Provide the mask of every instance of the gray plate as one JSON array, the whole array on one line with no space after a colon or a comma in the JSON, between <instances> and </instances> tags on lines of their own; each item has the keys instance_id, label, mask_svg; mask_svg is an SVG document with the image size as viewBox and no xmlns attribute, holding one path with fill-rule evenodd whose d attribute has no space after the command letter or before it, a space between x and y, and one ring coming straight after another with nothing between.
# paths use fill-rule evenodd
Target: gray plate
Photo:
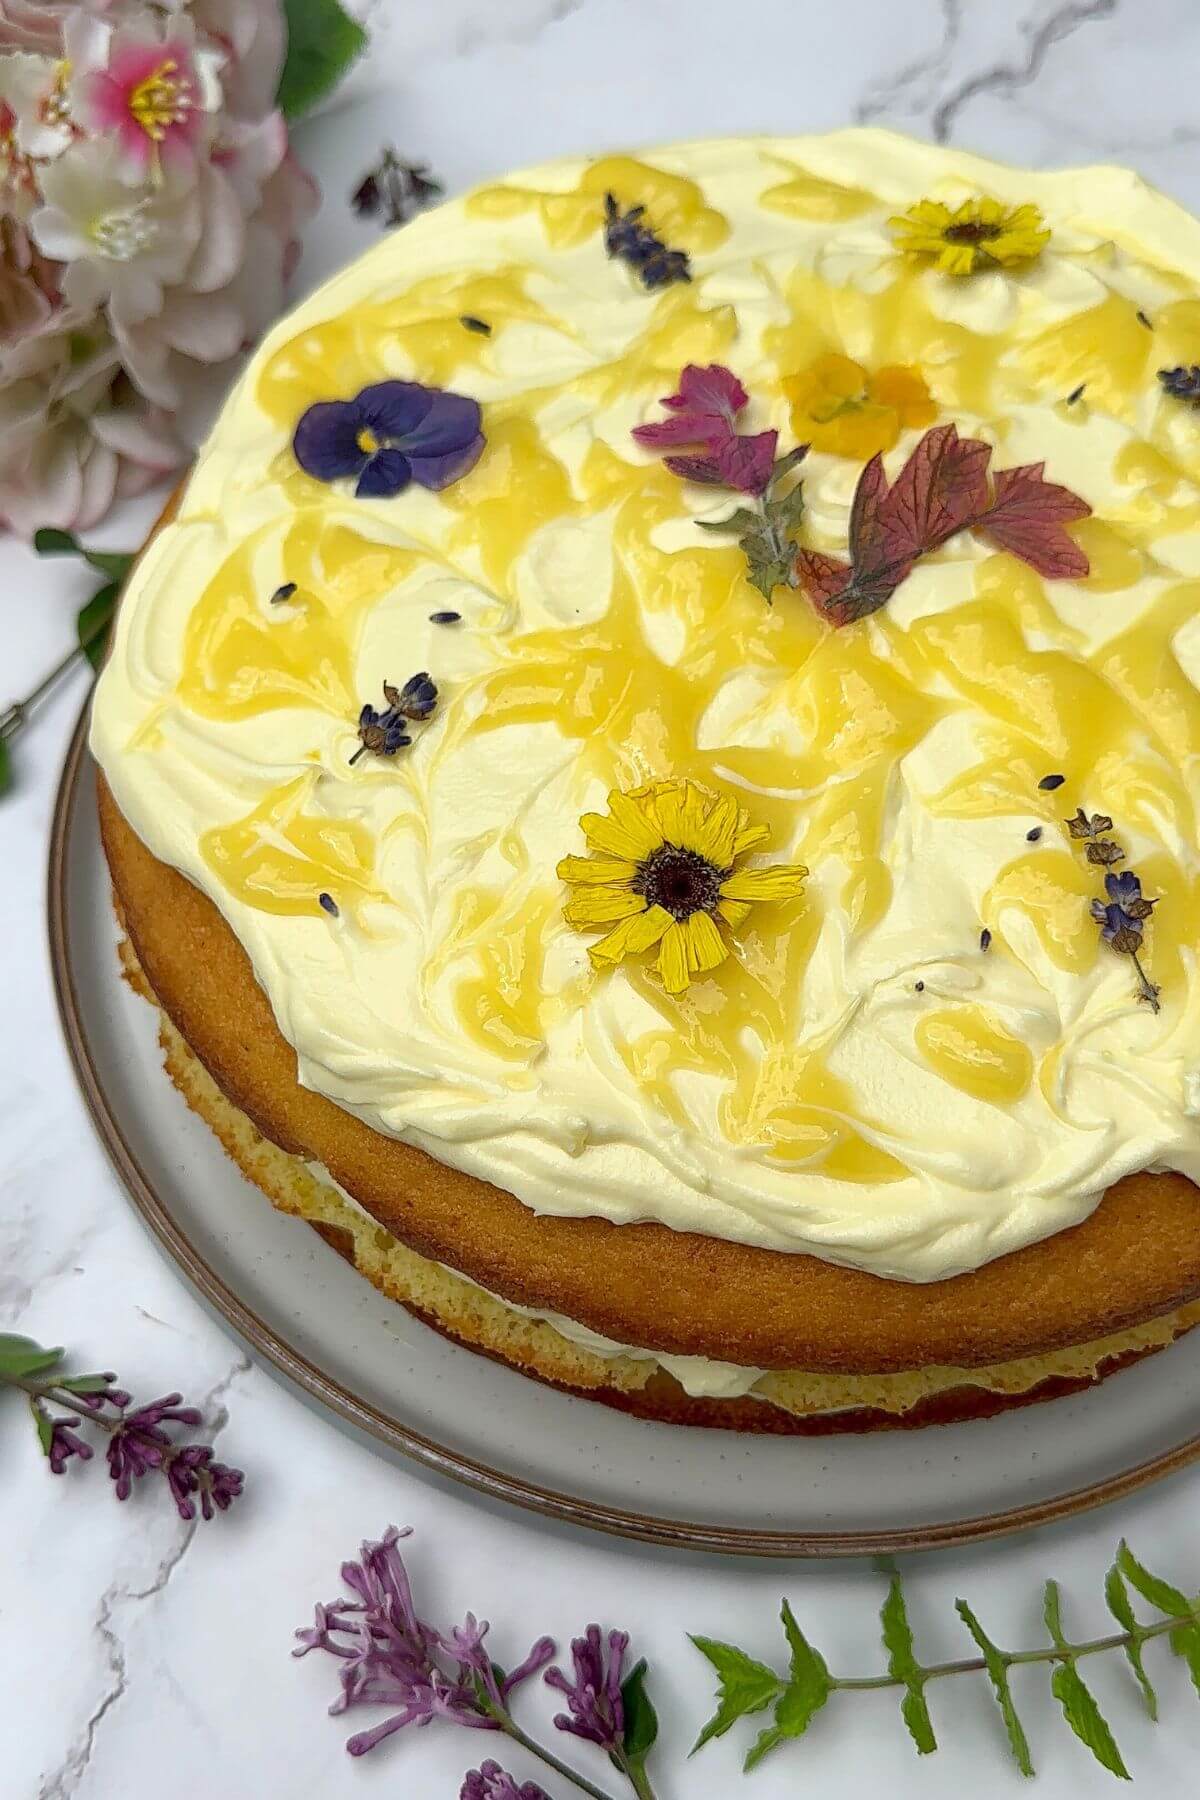
<instances>
[{"instance_id":1,"label":"gray plate","mask_svg":"<svg viewBox=\"0 0 1200 1800\"><path fill-rule=\"evenodd\" d=\"M1085 1394L969 1424L905 1432L814 1439L757 1437L647 1423L558 1393L446 1342L375 1291L307 1227L276 1212L244 1178L163 1075L153 1010L131 993L119 974L109 884L96 823L94 772L81 719L68 755L56 807L49 872L50 947L63 1024L83 1093L110 1156L139 1214L191 1282L250 1348L339 1417L391 1448L497 1498L603 1531L671 1545L746 1554L821 1556L904 1551L986 1538L1057 1519L1120 1497L1200 1457L1195 1398L1200 1374L1200 1331Z\"/></svg>"}]
</instances>

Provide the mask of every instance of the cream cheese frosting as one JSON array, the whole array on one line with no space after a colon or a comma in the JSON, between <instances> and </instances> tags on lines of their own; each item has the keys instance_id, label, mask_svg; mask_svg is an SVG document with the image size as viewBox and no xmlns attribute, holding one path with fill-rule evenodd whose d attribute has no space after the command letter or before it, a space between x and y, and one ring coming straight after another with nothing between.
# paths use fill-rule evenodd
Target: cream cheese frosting
<instances>
[{"instance_id":1,"label":"cream cheese frosting","mask_svg":"<svg viewBox=\"0 0 1200 1800\"><path fill-rule=\"evenodd\" d=\"M382 242L277 326L254 357L200 456L175 520L158 534L131 579L96 700L91 742L122 810L149 848L212 898L248 952L309 1088L546 1214L643 1220L927 1282L973 1268L1080 1221L1121 1174L1146 1167L1200 1176L1200 993L1196 965L1200 727L1200 423L1154 379L1158 367L1200 361L1200 224L1119 169L1032 175L871 130L824 137L710 142L533 170L444 206ZM800 594L757 595L735 549L697 523L725 516L729 496L679 482L630 438L688 362L728 364L752 395L745 426L796 441L784 382L824 352L919 372L939 418L994 444L999 466L1038 461L1093 507L1077 534L1092 563L1086 580L1051 582L965 534L922 563L874 618L833 632ZM563 917L557 861L584 848L578 821L613 789L682 775L732 795L772 832L770 854L811 868L805 901L754 909L731 961L677 1000L638 964L598 974ZM367 500L299 471L290 438L307 406L397 376L478 398L488 445L475 469L451 489ZM1041 207L1052 241L1030 268L954 279L901 260L886 221L925 194L952 203L975 192ZM1127 961L1101 943L1087 905L1101 887L1061 823L1078 806L1108 814L1157 907L1145 934L1160 1013L1138 1004ZM648 294L600 241L604 192L637 205L691 258L693 281ZM439 683L439 709L401 756L351 761L360 705L419 668ZM859 462L815 450L805 463L806 543L842 555ZM886 459L893 475L920 433L908 428Z\"/></svg>"}]
</instances>

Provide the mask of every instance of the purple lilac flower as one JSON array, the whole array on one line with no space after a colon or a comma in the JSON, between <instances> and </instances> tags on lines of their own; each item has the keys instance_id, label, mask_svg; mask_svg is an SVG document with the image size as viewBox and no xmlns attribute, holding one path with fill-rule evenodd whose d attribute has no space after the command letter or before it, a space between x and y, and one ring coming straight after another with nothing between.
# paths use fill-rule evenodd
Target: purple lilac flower
<instances>
[{"instance_id":1,"label":"purple lilac flower","mask_svg":"<svg viewBox=\"0 0 1200 1800\"><path fill-rule=\"evenodd\" d=\"M607 1662L600 1627L592 1623L583 1637L571 1641L574 1679L570 1680L556 1667L547 1671L544 1677L546 1684L565 1696L569 1713L556 1716L554 1723L560 1729L590 1741L611 1752L621 1747L624 1735L624 1710L621 1691L622 1667L629 1640L627 1632L610 1631L607 1643Z\"/></svg>"},{"instance_id":2,"label":"purple lilac flower","mask_svg":"<svg viewBox=\"0 0 1200 1800\"><path fill-rule=\"evenodd\" d=\"M488 1625L470 1615L447 1635L416 1614L409 1578L397 1544L410 1533L390 1526L379 1543L363 1543L360 1561L344 1563L341 1576L353 1597L317 1606L313 1626L297 1631L299 1657L317 1648L338 1658L341 1693L329 1710L336 1715L369 1703L395 1708L391 1717L347 1740L348 1752L360 1756L403 1727L441 1717L474 1729L497 1730L512 1690L551 1661L555 1645L547 1638L537 1640L524 1662L506 1676L498 1674L484 1648Z\"/></svg>"},{"instance_id":3,"label":"purple lilac flower","mask_svg":"<svg viewBox=\"0 0 1200 1800\"><path fill-rule=\"evenodd\" d=\"M550 1800L544 1790L532 1781L518 1786L514 1778L500 1767L494 1760L487 1760L478 1769L469 1771L464 1779L459 1800Z\"/></svg>"},{"instance_id":4,"label":"purple lilac flower","mask_svg":"<svg viewBox=\"0 0 1200 1800\"><path fill-rule=\"evenodd\" d=\"M93 1449L70 1428L81 1422L76 1418L65 1417L53 1421L47 1452L51 1473L62 1474L71 1458L76 1456L82 1461L92 1460Z\"/></svg>"},{"instance_id":5,"label":"purple lilac flower","mask_svg":"<svg viewBox=\"0 0 1200 1800\"><path fill-rule=\"evenodd\" d=\"M119 1500L128 1499L134 1481L163 1466L166 1455L173 1447L171 1437L160 1428L166 1421L192 1427L202 1423L202 1415L197 1408L181 1406L182 1394L172 1393L127 1414L114 1429L107 1450L109 1471Z\"/></svg>"},{"instance_id":6,"label":"purple lilac flower","mask_svg":"<svg viewBox=\"0 0 1200 1800\"><path fill-rule=\"evenodd\" d=\"M430 490L442 490L468 472L484 449L480 407L474 399L414 382L387 381L364 388L354 399L315 403L306 410L294 432L293 449L300 466L317 480L328 481L355 476L357 497L386 498L400 493L414 481Z\"/></svg>"}]
</instances>

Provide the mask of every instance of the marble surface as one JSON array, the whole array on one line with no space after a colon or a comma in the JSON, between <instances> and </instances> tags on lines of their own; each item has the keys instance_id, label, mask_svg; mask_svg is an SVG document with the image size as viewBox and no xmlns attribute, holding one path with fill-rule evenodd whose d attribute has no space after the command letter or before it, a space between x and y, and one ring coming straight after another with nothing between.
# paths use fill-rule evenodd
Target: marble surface
<instances>
[{"instance_id":1,"label":"marble surface","mask_svg":"<svg viewBox=\"0 0 1200 1800\"><path fill-rule=\"evenodd\" d=\"M47 1474L20 1408L0 1405L4 1550L0 1597L0 1790L7 1800L133 1800L396 1794L451 1800L468 1763L493 1746L445 1727L397 1739L359 1764L345 1757L328 1665L289 1660L290 1634L318 1598L334 1595L341 1557L391 1520L418 1528L411 1560L431 1610L490 1615L501 1659L544 1629L564 1640L591 1617L628 1626L653 1664L663 1728L657 1763L660 1800L726 1800L742 1791L736 1735L685 1762L711 1689L687 1630L731 1638L774 1658L782 1591L836 1670L859 1674L879 1667L873 1624L884 1581L870 1566L736 1564L630 1548L497 1509L374 1454L282 1390L204 1312L140 1231L91 1133L58 1036L45 946L44 853L58 766L85 684L77 671L20 740L18 785L0 809L6 940L0 971L0 1327L71 1344L85 1364L110 1363L142 1395L180 1385L220 1418L219 1452L248 1469L248 1495L230 1518L190 1530L151 1495L119 1508L95 1465L58 1482ZM302 149L328 191L298 278L309 285L370 239L342 198L384 139L431 161L451 189L556 152L745 129L798 130L877 120L1021 162L1124 161L1200 208L1194 90L1200 23L1194 0L1105 0L968 5L966 0L737 0L440 0L437 6L360 0L375 29L372 57L341 101L304 129ZM964 1592L1002 1643L1038 1639L1040 1581L1052 1572L1065 1584L1071 1629L1103 1632L1102 1575L1122 1533L1182 1585L1200 1585L1194 1526L1200 1471L1079 1522L978 1551L913 1560L907 1571L912 1612L926 1655L963 1654L951 1599ZM1016 1783L984 1685L974 1680L932 1694L944 1749L918 1765L887 1695L834 1704L805 1743L767 1763L744 1791L769 1800L802 1790L834 1796L1004 1794ZM66 642L81 590L75 570L0 541L0 585L8 618L1 699L24 691ZM1165 1723L1149 1726L1120 1667L1096 1666L1096 1683L1142 1791L1180 1792L1180 1770L1200 1755L1200 1715L1180 1664L1158 1652ZM1052 1799L1102 1792L1108 1781L1067 1734L1040 1677L1020 1684L1042 1786ZM152 512L147 504L109 522L106 541L132 543Z\"/></svg>"}]
</instances>

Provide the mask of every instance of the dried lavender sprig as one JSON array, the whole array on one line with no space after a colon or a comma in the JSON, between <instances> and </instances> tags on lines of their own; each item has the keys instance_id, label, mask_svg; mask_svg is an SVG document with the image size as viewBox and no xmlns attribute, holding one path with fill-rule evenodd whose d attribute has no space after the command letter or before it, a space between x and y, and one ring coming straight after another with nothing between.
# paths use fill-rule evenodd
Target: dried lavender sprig
<instances>
[{"instance_id":1,"label":"dried lavender sprig","mask_svg":"<svg viewBox=\"0 0 1200 1800\"><path fill-rule=\"evenodd\" d=\"M1124 848L1104 835L1112 828L1113 820L1106 815L1089 815L1080 807L1075 815L1065 821L1072 840L1086 840L1087 861L1109 871L1105 876L1106 900L1094 899L1091 904L1092 917L1100 927L1102 938L1116 953L1129 956L1137 976L1139 999L1146 1002L1156 1014L1160 1011L1159 987L1150 981L1140 961L1145 923L1160 900L1144 897L1139 877L1131 871L1113 873L1112 865L1125 859Z\"/></svg>"},{"instance_id":2,"label":"dried lavender sprig","mask_svg":"<svg viewBox=\"0 0 1200 1800\"><path fill-rule=\"evenodd\" d=\"M297 1657L319 1648L338 1659L341 1693L329 1710L336 1715L364 1704L388 1705L395 1710L377 1726L349 1738L346 1748L352 1755L363 1755L402 1728L440 1718L470 1729L501 1732L593 1800L614 1799L527 1734L514 1720L508 1700L519 1685L546 1668L556 1651L550 1638L537 1639L523 1662L507 1675L493 1663L483 1644L490 1627L469 1613L462 1626L444 1630L421 1619L416 1611L410 1579L398 1544L410 1531L389 1527L379 1542L362 1544L359 1560L343 1563L341 1576L352 1596L316 1606L313 1626L297 1630ZM574 1724L600 1721L596 1708L603 1700L604 1715L593 1740L607 1748L640 1800L655 1800L641 1764L645 1751L626 1753L619 1656L607 1666L589 1657L593 1634L599 1646L599 1627L592 1627L580 1643L589 1653L584 1664L576 1655L576 1683L554 1671L557 1685L568 1697ZM493 1762L470 1772L463 1793L506 1800L510 1789L521 1799L523 1791ZM614 1634L624 1655L626 1635ZM589 1686L599 1670L599 1690Z\"/></svg>"},{"instance_id":3,"label":"dried lavender sprig","mask_svg":"<svg viewBox=\"0 0 1200 1800\"><path fill-rule=\"evenodd\" d=\"M183 1405L179 1392L135 1408L130 1393L118 1387L113 1372L71 1376L60 1373L63 1351L42 1347L26 1337L0 1336L0 1384L25 1393L51 1473L63 1474L71 1461L89 1462L95 1452L79 1429L96 1429L107 1435L106 1462L118 1501L128 1499L135 1483L151 1472L162 1476L182 1519L191 1523L198 1509L207 1521L228 1508L243 1490L243 1472L216 1461L211 1444L178 1442L166 1427L197 1428L204 1420L199 1408Z\"/></svg>"}]
</instances>

